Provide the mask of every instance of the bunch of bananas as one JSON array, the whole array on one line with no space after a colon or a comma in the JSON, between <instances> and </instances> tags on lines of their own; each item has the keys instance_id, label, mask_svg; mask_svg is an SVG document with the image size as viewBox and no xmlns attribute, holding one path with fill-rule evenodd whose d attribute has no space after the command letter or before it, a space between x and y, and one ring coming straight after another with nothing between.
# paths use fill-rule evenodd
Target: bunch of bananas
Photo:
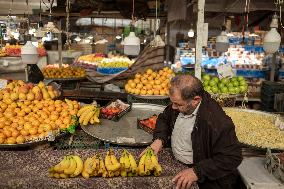
<instances>
[{"instance_id":1,"label":"bunch of bananas","mask_svg":"<svg viewBox=\"0 0 284 189\"><path fill-rule=\"evenodd\" d=\"M83 170L83 162L81 158L79 156L75 155L71 155L69 156L65 156L61 162L57 164L53 167L49 168L49 177L58 178L62 178L75 177L81 174Z\"/></svg>"},{"instance_id":2,"label":"bunch of bananas","mask_svg":"<svg viewBox=\"0 0 284 189\"><path fill-rule=\"evenodd\" d=\"M77 115L79 118L79 123L85 126L89 124L87 123L94 124L99 123L100 121L98 117L99 117L100 112L100 108L94 105L90 105L92 104L84 106L78 111Z\"/></svg>"},{"instance_id":3,"label":"bunch of bananas","mask_svg":"<svg viewBox=\"0 0 284 189\"><path fill-rule=\"evenodd\" d=\"M62 159L62 161L53 167L49 168L49 177L58 178L66 178L79 176L80 174L87 179L91 177L101 176L110 178L116 176L128 177L137 176L148 176L152 174L155 176L161 175L162 169L161 165L158 162L157 156L156 156L151 148L148 148L146 152L140 159L138 166L133 155L124 149L119 160L118 161L112 149L108 150L106 156L104 160L99 154L92 156L94 157L87 158L85 162L78 156L74 155L66 156Z\"/></svg>"},{"instance_id":4,"label":"bunch of bananas","mask_svg":"<svg viewBox=\"0 0 284 189\"><path fill-rule=\"evenodd\" d=\"M137 164L133 155L128 152L128 151L124 149L122 154L120 158L121 169L120 174L123 177L130 176L138 176L138 169Z\"/></svg>"},{"instance_id":5,"label":"bunch of bananas","mask_svg":"<svg viewBox=\"0 0 284 189\"><path fill-rule=\"evenodd\" d=\"M84 163L84 167L82 172L82 176L87 179L91 177L92 176L97 176L108 177L108 173L105 166L103 159L98 155L96 155L90 158L87 158L85 162Z\"/></svg>"},{"instance_id":6,"label":"bunch of bananas","mask_svg":"<svg viewBox=\"0 0 284 189\"><path fill-rule=\"evenodd\" d=\"M162 167L161 166L158 162L158 158L157 157L154 153L152 149L153 148L148 148L146 152L140 159L138 166L138 174L141 176L148 176L152 174L153 172L154 176L158 176L160 175L162 171Z\"/></svg>"},{"instance_id":7,"label":"bunch of bananas","mask_svg":"<svg viewBox=\"0 0 284 189\"><path fill-rule=\"evenodd\" d=\"M121 165L118 161L114 154L114 152L111 148L107 153L105 159L105 165L108 177L120 176L118 175L120 175L120 171Z\"/></svg>"}]
</instances>

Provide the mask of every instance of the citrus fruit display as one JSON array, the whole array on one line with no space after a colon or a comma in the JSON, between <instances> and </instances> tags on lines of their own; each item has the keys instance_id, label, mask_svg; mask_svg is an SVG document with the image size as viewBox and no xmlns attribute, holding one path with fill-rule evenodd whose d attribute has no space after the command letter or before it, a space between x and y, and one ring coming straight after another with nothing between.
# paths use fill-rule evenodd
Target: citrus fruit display
<instances>
[{"instance_id":1,"label":"citrus fruit display","mask_svg":"<svg viewBox=\"0 0 284 189\"><path fill-rule=\"evenodd\" d=\"M157 95L168 96L169 94L170 80L174 75L173 70L167 67L157 71L153 71L153 70L149 68L143 73L137 73L133 79L128 80L125 86L125 89L127 93L138 95Z\"/></svg>"},{"instance_id":2,"label":"citrus fruit display","mask_svg":"<svg viewBox=\"0 0 284 189\"><path fill-rule=\"evenodd\" d=\"M45 78L64 78L62 79L71 78L81 78L86 76L86 73L84 68L71 66L67 65L63 65L62 67L58 67L60 66L56 64L52 65L49 65L44 68L43 71L42 71Z\"/></svg>"},{"instance_id":3,"label":"citrus fruit display","mask_svg":"<svg viewBox=\"0 0 284 189\"><path fill-rule=\"evenodd\" d=\"M46 138L50 134L56 131L64 130L68 130L70 126L74 127L74 125L77 121L76 113L77 114L79 107L79 102L67 100L65 101L48 99L46 100L26 100L8 103L4 100L0 101L0 144L19 144L24 143L29 141L33 141Z\"/></svg>"},{"instance_id":4,"label":"citrus fruit display","mask_svg":"<svg viewBox=\"0 0 284 189\"><path fill-rule=\"evenodd\" d=\"M59 91L58 91L51 86L46 86L43 82L39 82L37 85L30 83L25 83L24 81L20 80L16 80L7 84L7 85L4 89L0 90L0 100L1 100L7 104L11 104L12 102L19 101L30 100L28 101L39 100L45 99L44 100L57 98L59 95Z\"/></svg>"}]
</instances>

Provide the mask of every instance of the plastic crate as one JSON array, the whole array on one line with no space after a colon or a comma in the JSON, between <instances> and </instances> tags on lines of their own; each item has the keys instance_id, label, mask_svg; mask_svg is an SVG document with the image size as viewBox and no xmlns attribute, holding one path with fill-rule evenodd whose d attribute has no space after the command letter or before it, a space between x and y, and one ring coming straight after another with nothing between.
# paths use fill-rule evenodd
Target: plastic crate
<instances>
[{"instance_id":1,"label":"plastic crate","mask_svg":"<svg viewBox=\"0 0 284 189\"><path fill-rule=\"evenodd\" d=\"M262 89L260 89L264 92L266 92L270 94L281 93L283 93L284 91L284 82L278 82L264 81L262 84Z\"/></svg>"}]
</instances>

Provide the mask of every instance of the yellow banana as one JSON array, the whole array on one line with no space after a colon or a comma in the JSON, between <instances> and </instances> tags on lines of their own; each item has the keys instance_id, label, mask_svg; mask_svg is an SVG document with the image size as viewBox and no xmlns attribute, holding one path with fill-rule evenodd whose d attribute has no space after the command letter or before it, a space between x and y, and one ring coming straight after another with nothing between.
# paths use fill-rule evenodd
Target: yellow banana
<instances>
[{"instance_id":1,"label":"yellow banana","mask_svg":"<svg viewBox=\"0 0 284 189\"><path fill-rule=\"evenodd\" d=\"M82 170L82 175L85 179L89 179L90 176L87 172L83 171Z\"/></svg>"},{"instance_id":2,"label":"yellow banana","mask_svg":"<svg viewBox=\"0 0 284 189\"><path fill-rule=\"evenodd\" d=\"M60 162L53 167L53 170L56 172L58 172L60 169L62 165L65 160L65 156Z\"/></svg>"},{"instance_id":3,"label":"yellow banana","mask_svg":"<svg viewBox=\"0 0 284 189\"><path fill-rule=\"evenodd\" d=\"M94 123L100 123L100 121L98 117L96 116L94 116L93 119L94 119Z\"/></svg>"},{"instance_id":4,"label":"yellow banana","mask_svg":"<svg viewBox=\"0 0 284 189\"><path fill-rule=\"evenodd\" d=\"M103 176L103 177L107 177L107 171L103 160L102 159L101 157L99 160L99 172L97 172Z\"/></svg>"},{"instance_id":5,"label":"yellow banana","mask_svg":"<svg viewBox=\"0 0 284 189\"><path fill-rule=\"evenodd\" d=\"M91 158L87 158L87 159L84 163L84 168L83 168L86 173L91 174L92 174L93 170L92 168L93 164L93 159Z\"/></svg>"},{"instance_id":6,"label":"yellow banana","mask_svg":"<svg viewBox=\"0 0 284 189\"><path fill-rule=\"evenodd\" d=\"M125 150L124 152L124 159L125 157L124 161L124 165L126 170L129 171L131 167L131 166L128 155Z\"/></svg>"},{"instance_id":7,"label":"yellow banana","mask_svg":"<svg viewBox=\"0 0 284 189\"><path fill-rule=\"evenodd\" d=\"M94 156L93 159L93 170L99 171L100 165L100 159L99 161L98 156Z\"/></svg>"},{"instance_id":8,"label":"yellow banana","mask_svg":"<svg viewBox=\"0 0 284 189\"><path fill-rule=\"evenodd\" d=\"M88 124L90 119L91 119L95 112L93 111L90 112L85 116L83 121L83 125L87 125Z\"/></svg>"},{"instance_id":9,"label":"yellow banana","mask_svg":"<svg viewBox=\"0 0 284 189\"><path fill-rule=\"evenodd\" d=\"M109 178L114 177L114 172L110 171L108 173L108 177L111 177Z\"/></svg>"},{"instance_id":10,"label":"yellow banana","mask_svg":"<svg viewBox=\"0 0 284 189\"><path fill-rule=\"evenodd\" d=\"M108 169L108 166L111 165L111 161L109 153L109 151L108 151L105 157L105 163L104 161L106 169Z\"/></svg>"},{"instance_id":11,"label":"yellow banana","mask_svg":"<svg viewBox=\"0 0 284 189\"><path fill-rule=\"evenodd\" d=\"M152 155L151 157L151 161L154 167L154 168L158 165L159 165L156 155Z\"/></svg>"},{"instance_id":12,"label":"yellow banana","mask_svg":"<svg viewBox=\"0 0 284 189\"><path fill-rule=\"evenodd\" d=\"M154 176L158 176L161 175L162 169L161 165L158 163L158 157L157 157L152 149L150 149L151 156L151 160L154 167Z\"/></svg>"},{"instance_id":13,"label":"yellow banana","mask_svg":"<svg viewBox=\"0 0 284 189\"><path fill-rule=\"evenodd\" d=\"M141 176L145 176L146 172L145 174L145 163L146 153L144 154L143 155L140 159L138 166L139 175Z\"/></svg>"},{"instance_id":14,"label":"yellow banana","mask_svg":"<svg viewBox=\"0 0 284 189\"><path fill-rule=\"evenodd\" d=\"M155 168L154 172L154 176L160 176L162 171L162 168L160 164L158 164Z\"/></svg>"},{"instance_id":15,"label":"yellow banana","mask_svg":"<svg viewBox=\"0 0 284 189\"><path fill-rule=\"evenodd\" d=\"M93 116L90 120L90 124L94 124L95 122L94 123L94 119Z\"/></svg>"},{"instance_id":16,"label":"yellow banana","mask_svg":"<svg viewBox=\"0 0 284 189\"><path fill-rule=\"evenodd\" d=\"M114 166L110 169L114 169L110 171L114 171L114 172L118 170L121 166L114 154L114 153L111 149L110 154L110 156L111 164Z\"/></svg>"},{"instance_id":17,"label":"yellow banana","mask_svg":"<svg viewBox=\"0 0 284 189\"><path fill-rule=\"evenodd\" d=\"M135 159L133 155L128 152L127 151L129 160L132 173L134 173L135 175L137 168L137 164Z\"/></svg>"},{"instance_id":18,"label":"yellow banana","mask_svg":"<svg viewBox=\"0 0 284 189\"><path fill-rule=\"evenodd\" d=\"M83 162L81 158L79 156L75 155L76 156L72 156L76 163L76 168L72 175L69 176L74 177L75 177L79 175L83 170Z\"/></svg>"},{"instance_id":19,"label":"yellow banana","mask_svg":"<svg viewBox=\"0 0 284 189\"><path fill-rule=\"evenodd\" d=\"M79 123L81 123L82 124L84 120L88 113L92 111L92 110L87 109L87 110L83 112L79 118Z\"/></svg>"},{"instance_id":20,"label":"yellow banana","mask_svg":"<svg viewBox=\"0 0 284 189\"><path fill-rule=\"evenodd\" d=\"M121 169L123 169L124 171L125 167L125 157L123 153L122 156L121 156L119 161L121 165Z\"/></svg>"},{"instance_id":21,"label":"yellow banana","mask_svg":"<svg viewBox=\"0 0 284 189\"><path fill-rule=\"evenodd\" d=\"M107 170L108 171L112 171L110 172L118 170L120 167L120 163L118 163L118 162L114 160L115 164L112 163L112 161L113 157L109 154L109 151L108 151L106 156L105 159L105 166Z\"/></svg>"},{"instance_id":22,"label":"yellow banana","mask_svg":"<svg viewBox=\"0 0 284 189\"><path fill-rule=\"evenodd\" d=\"M127 172L124 170L123 169L120 173L120 174L122 177L126 177L127 176Z\"/></svg>"},{"instance_id":23,"label":"yellow banana","mask_svg":"<svg viewBox=\"0 0 284 189\"><path fill-rule=\"evenodd\" d=\"M149 152L146 152L147 156L146 154L145 161L145 171L146 175L150 175L152 170L153 170L154 166L152 165L151 158Z\"/></svg>"},{"instance_id":24,"label":"yellow banana","mask_svg":"<svg viewBox=\"0 0 284 189\"><path fill-rule=\"evenodd\" d=\"M100 114L100 108L96 107L95 117L96 116L98 118Z\"/></svg>"},{"instance_id":25,"label":"yellow banana","mask_svg":"<svg viewBox=\"0 0 284 189\"><path fill-rule=\"evenodd\" d=\"M82 114L84 112L88 110L96 108L92 105L87 105L83 107L78 111L77 115L79 118Z\"/></svg>"},{"instance_id":26,"label":"yellow banana","mask_svg":"<svg viewBox=\"0 0 284 189\"><path fill-rule=\"evenodd\" d=\"M53 176L54 178L58 178L59 179L60 178L60 174L58 173L54 173Z\"/></svg>"},{"instance_id":27,"label":"yellow banana","mask_svg":"<svg viewBox=\"0 0 284 189\"><path fill-rule=\"evenodd\" d=\"M70 166L68 168L64 169L64 174L68 174L69 175L73 174L76 169L76 165L77 167L75 159L74 160L73 156L70 156L69 160L70 162Z\"/></svg>"},{"instance_id":28,"label":"yellow banana","mask_svg":"<svg viewBox=\"0 0 284 189\"><path fill-rule=\"evenodd\" d=\"M59 173L63 173L65 169L67 169L70 165L70 161L68 156L65 156L63 160L58 164L54 166L54 171Z\"/></svg>"},{"instance_id":29,"label":"yellow banana","mask_svg":"<svg viewBox=\"0 0 284 189\"><path fill-rule=\"evenodd\" d=\"M65 173L60 173L59 177L60 175L60 178L64 178L64 179L68 178L68 175L64 174Z\"/></svg>"}]
</instances>

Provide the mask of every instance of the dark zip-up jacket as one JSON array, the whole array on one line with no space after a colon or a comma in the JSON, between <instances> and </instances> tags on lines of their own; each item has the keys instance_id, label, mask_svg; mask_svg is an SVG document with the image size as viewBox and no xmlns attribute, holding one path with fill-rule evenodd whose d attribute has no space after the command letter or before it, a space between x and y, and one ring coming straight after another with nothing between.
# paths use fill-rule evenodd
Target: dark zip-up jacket
<instances>
[{"instance_id":1,"label":"dark zip-up jacket","mask_svg":"<svg viewBox=\"0 0 284 189\"><path fill-rule=\"evenodd\" d=\"M205 92L202 98L201 104L198 111L195 124L191 135L193 154L193 167L198 177L198 185L200 189L233 189L238 174L237 169L242 160L241 150L235 131L235 127L230 117L227 116L223 110L215 100L213 100L209 94ZM159 115L157 121L157 125L154 134L154 140L158 138L167 143L169 141L179 112L173 109L171 104L165 108L164 112Z\"/></svg>"}]
</instances>

